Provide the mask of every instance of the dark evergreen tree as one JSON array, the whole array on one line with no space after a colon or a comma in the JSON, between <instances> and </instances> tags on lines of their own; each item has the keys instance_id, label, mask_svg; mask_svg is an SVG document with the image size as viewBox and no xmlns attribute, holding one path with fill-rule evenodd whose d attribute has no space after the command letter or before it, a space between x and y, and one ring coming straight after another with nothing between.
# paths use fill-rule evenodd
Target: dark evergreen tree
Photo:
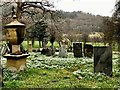
<instances>
[{"instance_id":1,"label":"dark evergreen tree","mask_svg":"<svg viewBox=\"0 0 120 90\"><path fill-rule=\"evenodd\" d=\"M30 32L30 38L33 38L38 40L39 41L39 49L41 47L41 43L40 42L44 40L43 39L45 36L47 38L48 37L46 29L48 25L47 26L47 22L46 24L42 19L41 21L39 21L33 25L30 29L31 29Z\"/></svg>"}]
</instances>

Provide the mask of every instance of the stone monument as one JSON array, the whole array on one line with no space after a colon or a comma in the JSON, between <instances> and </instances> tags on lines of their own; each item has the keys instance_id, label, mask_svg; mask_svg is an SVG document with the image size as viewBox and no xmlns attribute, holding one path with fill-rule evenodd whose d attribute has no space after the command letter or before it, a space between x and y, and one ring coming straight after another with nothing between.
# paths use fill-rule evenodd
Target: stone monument
<instances>
[{"instance_id":1,"label":"stone monument","mask_svg":"<svg viewBox=\"0 0 120 90\"><path fill-rule=\"evenodd\" d=\"M9 42L12 46L12 53L4 55L5 58L7 58L7 68L12 71L20 71L25 69L26 60L27 56L30 56L27 54L23 54L20 49L20 45L23 41L25 37L26 32L25 29L25 24L20 23L17 19L16 15L13 15L13 21L8 24L4 27L5 29L7 42L8 40Z\"/></svg>"},{"instance_id":2,"label":"stone monument","mask_svg":"<svg viewBox=\"0 0 120 90\"><path fill-rule=\"evenodd\" d=\"M112 48L109 46L97 46L95 47L94 48L94 72L97 72L104 73L109 76L112 76Z\"/></svg>"},{"instance_id":3,"label":"stone monument","mask_svg":"<svg viewBox=\"0 0 120 90\"><path fill-rule=\"evenodd\" d=\"M78 42L74 42L73 45L73 49L74 57L82 57L82 43Z\"/></svg>"},{"instance_id":4,"label":"stone monument","mask_svg":"<svg viewBox=\"0 0 120 90\"><path fill-rule=\"evenodd\" d=\"M87 57L91 58L93 55L93 46L89 44L84 44L84 56Z\"/></svg>"},{"instance_id":5,"label":"stone monument","mask_svg":"<svg viewBox=\"0 0 120 90\"><path fill-rule=\"evenodd\" d=\"M64 39L63 39L61 43L61 47L59 49L59 57L61 57L66 58L67 56L67 47L68 47Z\"/></svg>"},{"instance_id":6,"label":"stone monument","mask_svg":"<svg viewBox=\"0 0 120 90\"><path fill-rule=\"evenodd\" d=\"M67 52L66 45L64 44L60 47L59 52L59 57L61 57L66 58L67 56Z\"/></svg>"}]
</instances>

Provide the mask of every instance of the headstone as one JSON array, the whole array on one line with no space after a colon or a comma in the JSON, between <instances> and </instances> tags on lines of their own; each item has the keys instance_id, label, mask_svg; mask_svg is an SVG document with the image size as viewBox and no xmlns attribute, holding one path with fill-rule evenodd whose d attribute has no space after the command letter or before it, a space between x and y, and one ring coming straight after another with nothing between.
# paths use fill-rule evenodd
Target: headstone
<instances>
[{"instance_id":1,"label":"headstone","mask_svg":"<svg viewBox=\"0 0 120 90\"><path fill-rule=\"evenodd\" d=\"M56 51L54 46L50 46L49 51L50 49L50 55L54 55L55 54L55 50Z\"/></svg>"},{"instance_id":2,"label":"headstone","mask_svg":"<svg viewBox=\"0 0 120 90\"><path fill-rule=\"evenodd\" d=\"M108 46L97 46L95 47L94 48L94 72L97 72L104 73L109 76L112 76L112 48Z\"/></svg>"},{"instance_id":3,"label":"headstone","mask_svg":"<svg viewBox=\"0 0 120 90\"><path fill-rule=\"evenodd\" d=\"M49 54L49 49L48 48L44 49L44 47L41 52L41 54L46 55L48 52Z\"/></svg>"},{"instance_id":4,"label":"headstone","mask_svg":"<svg viewBox=\"0 0 120 90\"><path fill-rule=\"evenodd\" d=\"M46 49L43 48L41 52L41 54L48 56L51 56L55 54L55 48L51 46L50 48L46 48Z\"/></svg>"},{"instance_id":5,"label":"headstone","mask_svg":"<svg viewBox=\"0 0 120 90\"><path fill-rule=\"evenodd\" d=\"M93 46L89 44L85 44L84 47L84 56L86 57L90 57L90 59L93 55Z\"/></svg>"},{"instance_id":6,"label":"headstone","mask_svg":"<svg viewBox=\"0 0 120 90\"><path fill-rule=\"evenodd\" d=\"M78 43L80 42L76 43L73 43L73 49L74 57L82 57L82 43Z\"/></svg>"},{"instance_id":7,"label":"headstone","mask_svg":"<svg viewBox=\"0 0 120 90\"><path fill-rule=\"evenodd\" d=\"M66 45L64 44L60 47L59 52L59 57L61 57L66 58L67 56L67 52Z\"/></svg>"}]
</instances>

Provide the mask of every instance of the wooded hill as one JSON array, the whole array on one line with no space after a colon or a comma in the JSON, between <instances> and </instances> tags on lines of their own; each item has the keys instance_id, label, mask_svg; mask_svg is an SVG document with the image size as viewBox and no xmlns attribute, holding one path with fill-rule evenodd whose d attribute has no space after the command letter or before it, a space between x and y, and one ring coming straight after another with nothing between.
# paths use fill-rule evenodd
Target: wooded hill
<instances>
[{"instance_id":1,"label":"wooded hill","mask_svg":"<svg viewBox=\"0 0 120 90\"><path fill-rule=\"evenodd\" d=\"M62 27L64 32L67 33L73 33L71 34L75 33L79 34L77 33L88 32L102 32L103 30L103 16L98 15L96 16L89 13L86 13L81 11L75 12L71 12L57 11L58 12L58 16L62 19L63 22Z\"/></svg>"}]
</instances>

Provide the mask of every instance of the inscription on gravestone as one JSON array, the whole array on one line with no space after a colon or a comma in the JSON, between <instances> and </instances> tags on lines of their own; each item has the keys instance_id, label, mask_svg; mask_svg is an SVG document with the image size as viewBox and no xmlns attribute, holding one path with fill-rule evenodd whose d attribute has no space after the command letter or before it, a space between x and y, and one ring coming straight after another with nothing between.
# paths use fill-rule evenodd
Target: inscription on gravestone
<instances>
[{"instance_id":1,"label":"inscription on gravestone","mask_svg":"<svg viewBox=\"0 0 120 90\"><path fill-rule=\"evenodd\" d=\"M109 76L112 76L112 51L111 47L107 46L103 46L99 47L101 46L97 46L95 47L94 48L94 72L97 72L104 73Z\"/></svg>"},{"instance_id":2,"label":"inscription on gravestone","mask_svg":"<svg viewBox=\"0 0 120 90\"><path fill-rule=\"evenodd\" d=\"M93 46L89 44L85 44L84 47L84 56L86 57L90 57L91 58L93 54Z\"/></svg>"},{"instance_id":3,"label":"inscription on gravestone","mask_svg":"<svg viewBox=\"0 0 120 90\"><path fill-rule=\"evenodd\" d=\"M76 43L73 43L73 49L74 57L82 57L82 43L78 43L80 42Z\"/></svg>"}]
</instances>

